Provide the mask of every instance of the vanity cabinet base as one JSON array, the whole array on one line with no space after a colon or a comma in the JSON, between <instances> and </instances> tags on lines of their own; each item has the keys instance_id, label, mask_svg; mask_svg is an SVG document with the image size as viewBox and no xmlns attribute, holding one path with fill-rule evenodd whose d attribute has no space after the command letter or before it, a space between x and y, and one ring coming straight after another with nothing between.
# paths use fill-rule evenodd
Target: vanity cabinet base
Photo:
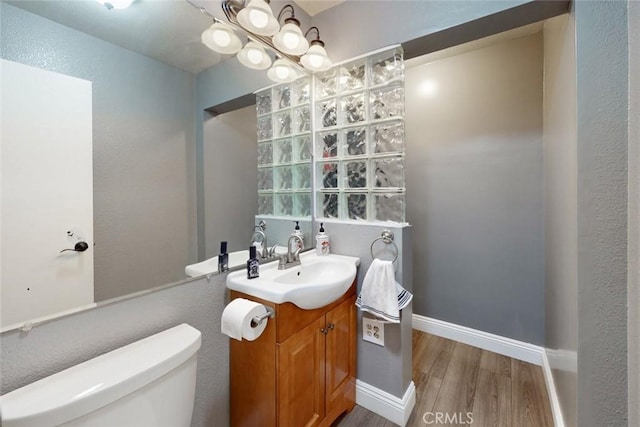
<instances>
[{"instance_id":1,"label":"vanity cabinet base","mask_svg":"<svg viewBox=\"0 0 640 427\"><path fill-rule=\"evenodd\" d=\"M246 298L269 306L275 310L275 317L270 319L265 330L256 341L244 341L230 340L230 390L231 427L258 426L298 427L329 426L343 413L352 411L355 403L356 351L356 336L355 283L338 301L315 310L303 310L290 303L275 304L231 290L231 299Z\"/></svg>"}]
</instances>

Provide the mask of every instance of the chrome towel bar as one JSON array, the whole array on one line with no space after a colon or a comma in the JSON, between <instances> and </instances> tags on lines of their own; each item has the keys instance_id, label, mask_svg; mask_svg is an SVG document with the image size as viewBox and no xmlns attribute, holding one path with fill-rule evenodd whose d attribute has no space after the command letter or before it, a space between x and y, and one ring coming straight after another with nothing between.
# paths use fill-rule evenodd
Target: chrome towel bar
<instances>
[{"instance_id":1,"label":"chrome towel bar","mask_svg":"<svg viewBox=\"0 0 640 427\"><path fill-rule=\"evenodd\" d=\"M399 256L399 251L397 246L394 241L394 237L393 233L389 230L384 230L381 234L381 236L373 240L370 249L371 256L374 260L376 258L373 252L375 244L379 241L381 241L387 245L392 245L395 251L394 257L392 261L394 264Z\"/></svg>"}]
</instances>

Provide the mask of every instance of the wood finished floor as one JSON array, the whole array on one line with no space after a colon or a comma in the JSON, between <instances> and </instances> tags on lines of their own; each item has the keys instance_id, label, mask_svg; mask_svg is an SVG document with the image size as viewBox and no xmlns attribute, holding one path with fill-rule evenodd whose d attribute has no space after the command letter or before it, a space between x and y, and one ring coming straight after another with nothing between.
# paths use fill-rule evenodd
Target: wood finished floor
<instances>
[{"instance_id":1,"label":"wood finished floor","mask_svg":"<svg viewBox=\"0 0 640 427\"><path fill-rule=\"evenodd\" d=\"M467 425L473 427L495 426L506 427L554 427L546 387L541 367L440 337L414 330L413 335L413 380L416 386L416 404L407 425L412 427L429 425L440 426L456 426ZM363 426L370 427L394 427L393 423L357 405L352 412L339 420L334 426L339 427ZM435 415L427 417L428 425L422 415L428 412L465 415L471 413L472 423L459 422L460 418L453 423L436 423Z\"/></svg>"}]
</instances>

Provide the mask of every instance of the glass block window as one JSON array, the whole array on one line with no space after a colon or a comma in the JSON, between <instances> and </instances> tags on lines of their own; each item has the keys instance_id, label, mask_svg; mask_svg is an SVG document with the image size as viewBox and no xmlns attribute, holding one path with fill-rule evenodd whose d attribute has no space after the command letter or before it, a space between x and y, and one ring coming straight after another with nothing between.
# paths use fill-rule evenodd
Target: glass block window
<instances>
[{"instance_id":1,"label":"glass block window","mask_svg":"<svg viewBox=\"0 0 640 427\"><path fill-rule=\"evenodd\" d=\"M314 147L315 161L311 171L315 177L315 196L316 216L323 218L332 218L363 221L386 221L405 222L405 192L404 71L403 54L401 48L395 48L336 66L328 71L314 75L312 113L315 119L314 135L315 139ZM274 121L273 132L277 133L278 129ZM294 113L294 130L297 117ZM273 155L278 154L274 145Z\"/></svg>"},{"instance_id":2,"label":"glass block window","mask_svg":"<svg viewBox=\"0 0 640 427\"><path fill-rule=\"evenodd\" d=\"M311 127L312 107L310 101L311 78L303 77L293 82L272 87L256 94L256 108L258 127L258 144L257 148L258 170L258 214L291 217L311 217L312 159L312 140Z\"/></svg>"}]
</instances>

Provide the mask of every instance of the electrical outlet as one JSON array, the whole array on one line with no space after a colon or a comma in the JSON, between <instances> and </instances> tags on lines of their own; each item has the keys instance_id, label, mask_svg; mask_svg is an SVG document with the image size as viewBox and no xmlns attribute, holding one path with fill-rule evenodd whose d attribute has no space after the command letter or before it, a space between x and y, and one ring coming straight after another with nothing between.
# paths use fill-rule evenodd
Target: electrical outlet
<instances>
[{"instance_id":1,"label":"electrical outlet","mask_svg":"<svg viewBox=\"0 0 640 427\"><path fill-rule=\"evenodd\" d=\"M384 347L384 322L377 320L371 318L363 317L363 339L365 340Z\"/></svg>"}]
</instances>

